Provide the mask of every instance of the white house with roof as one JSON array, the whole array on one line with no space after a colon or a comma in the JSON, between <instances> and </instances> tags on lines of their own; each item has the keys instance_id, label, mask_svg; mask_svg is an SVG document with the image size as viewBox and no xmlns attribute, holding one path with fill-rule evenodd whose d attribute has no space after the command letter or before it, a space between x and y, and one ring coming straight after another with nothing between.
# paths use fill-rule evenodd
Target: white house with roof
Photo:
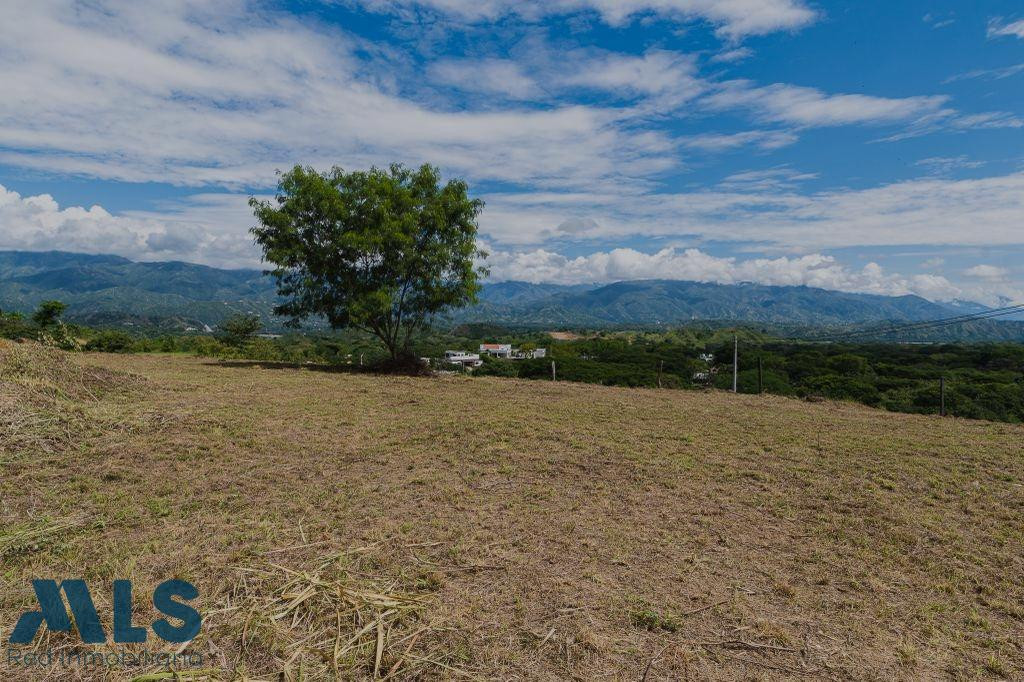
<instances>
[{"instance_id":1,"label":"white house with roof","mask_svg":"<svg viewBox=\"0 0 1024 682\"><path fill-rule=\"evenodd\" d=\"M469 368L478 367L483 364L479 354L471 354L464 350L446 350L444 359L448 364L459 365Z\"/></svg>"},{"instance_id":2,"label":"white house with roof","mask_svg":"<svg viewBox=\"0 0 1024 682\"><path fill-rule=\"evenodd\" d=\"M542 358L546 357L546 349L540 348L528 351L524 351L516 349L510 344L480 344L479 351L481 355L489 355L495 357L514 360L523 359L527 359Z\"/></svg>"},{"instance_id":3,"label":"white house with roof","mask_svg":"<svg viewBox=\"0 0 1024 682\"><path fill-rule=\"evenodd\" d=\"M513 351L512 344L489 344L485 343L480 345L479 349L479 353L501 358L511 358Z\"/></svg>"}]
</instances>

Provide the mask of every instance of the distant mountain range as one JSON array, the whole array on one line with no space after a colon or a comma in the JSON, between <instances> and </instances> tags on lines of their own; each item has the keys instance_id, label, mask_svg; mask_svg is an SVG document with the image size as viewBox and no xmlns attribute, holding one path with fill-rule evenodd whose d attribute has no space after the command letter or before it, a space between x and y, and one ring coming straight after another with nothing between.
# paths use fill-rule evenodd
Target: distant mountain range
<instances>
[{"instance_id":1,"label":"distant mountain range","mask_svg":"<svg viewBox=\"0 0 1024 682\"><path fill-rule=\"evenodd\" d=\"M154 327L172 330L212 328L231 315L242 312L258 314L273 326L272 310L277 298L273 281L258 270L227 270L183 262L134 262L118 256L81 254L55 251L47 252L0 251L0 309L28 312L46 299L58 299L68 304L67 318L85 324L96 325Z\"/></svg>"},{"instance_id":2,"label":"distant mountain range","mask_svg":"<svg viewBox=\"0 0 1024 682\"><path fill-rule=\"evenodd\" d=\"M621 325L662 325L697 320L731 320L760 323L808 325L832 325L865 323L885 320L916 321L935 319L957 314L950 307L913 296L892 297L838 292L801 286L769 286L753 284L726 285L674 280L641 280L586 287L565 287L517 282L495 283L484 288L481 305L459 313L460 318L476 321L498 320L545 325L574 324L598 326Z\"/></svg>"},{"instance_id":3,"label":"distant mountain range","mask_svg":"<svg viewBox=\"0 0 1024 682\"><path fill-rule=\"evenodd\" d=\"M800 286L728 285L672 280L643 280L600 285L571 286L517 282L486 283L478 305L451 314L452 323L485 322L537 327L652 327L696 321L721 321L751 323L782 329L933 320L982 310L986 307L971 302L935 303L916 296L893 297L839 292ZM42 300L57 299L69 304L67 318L89 325L158 328L170 330L212 329L232 314L243 312L259 314L269 329L280 328L281 322L271 313L277 297L272 279L258 270L227 270L181 262L134 262L118 256L51 252L0 251L0 310L31 312ZM1024 340L1024 323L981 321L942 330L938 338Z\"/></svg>"}]
</instances>

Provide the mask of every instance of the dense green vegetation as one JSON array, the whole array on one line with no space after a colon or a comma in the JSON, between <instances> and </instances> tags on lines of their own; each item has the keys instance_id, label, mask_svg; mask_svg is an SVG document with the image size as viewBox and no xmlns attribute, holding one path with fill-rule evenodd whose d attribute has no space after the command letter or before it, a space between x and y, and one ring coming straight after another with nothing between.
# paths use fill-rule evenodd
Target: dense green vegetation
<instances>
[{"instance_id":1,"label":"dense green vegetation","mask_svg":"<svg viewBox=\"0 0 1024 682\"><path fill-rule=\"evenodd\" d=\"M551 361L556 363L557 379L610 385L696 389L708 386L726 390L732 385L732 341L735 333L740 341L738 388L743 393L757 393L760 379L764 392L797 397L821 397L854 401L897 412L938 413L940 401L939 380L945 376L947 411L961 417L1017 422L1024 421L1024 344L934 344L818 343L782 340L757 329L692 325L665 332L593 332L572 340L556 341L543 332L512 329L492 324L466 324L445 332L433 330L417 336L413 348L420 357L440 358L448 348L475 351L482 342L509 342L521 348L547 347L549 358L508 362L489 358L472 374L551 380ZM356 331L258 336L255 320L242 316L234 319L220 334L130 334L122 330L97 330L66 323L49 314L32 317L0 313L0 337L38 339L71 350L180 353L260 362L311 363L370 369L385 360L387 353L372 335ZM701 355L714 357L709 364Z\"/></svg>"},{"instance_id":2,"label":"dense green vegetation","mask_svg":"<svg viewBox=\"0 0 1024 682\"><path fill-rule=\"evenodd\" d=\"M442 184L440 169L426 164L414 170L393 163L388 169L348 172L334 166L327 174L299 166L281 175L274 201L249 200L259 224L251 230L265 262L274 266L272 272L280 299L274 314L289 318L288 327L297 328L310 317L327 321L332 329L360 329L379 338L395 364L417 364L411 346L414 338L428 328L436 316L475 303L486 269L476 266L476 259L487 256L477 247L477 220L484 203L478 199L470 199L465 181L454 179Z\"/></svg>"},{"instance_id":3,"label":"dense green vegetation","mask_svg":"<svg viewBox=\"0 0 1024 682\"><path fill-rule=\"evenodd\" d=\"M946 377L946 410L955 416L1015 422L1024 421L1024 346L1019 344L939 345L863 344L819 344L779 341L748 332L740 336L738 391L755 394L759 388L759 360L761 367L761 385L765 392L801 397L817 396L858 402L893 411L936 414L940 406L940 378ZM695 388L706 383L694 377L709 368L698 356L707 352L715 357L710 383L723 390L732 386L732 340L724 330L702 337L691 334L626 334L560 343L552 348L552 359L522 361L517 363L490 361L479 372L550 380L552 360L556 362L558 379L632 386L658 386L660 367L662 387Z\"/></svg>"}]
</instances>

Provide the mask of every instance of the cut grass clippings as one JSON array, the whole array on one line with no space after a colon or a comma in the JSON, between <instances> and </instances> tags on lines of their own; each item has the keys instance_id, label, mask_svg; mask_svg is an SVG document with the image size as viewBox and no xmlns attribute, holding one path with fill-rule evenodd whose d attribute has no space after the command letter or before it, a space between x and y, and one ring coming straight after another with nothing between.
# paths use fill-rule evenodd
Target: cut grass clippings
<instances>
[{"instance_id":1,"label":"cut grass clippings","mask_svg":"<svg viewBox=\"0 0 1024 682\"><path fill-rule=\"evenodd\" d=\"M859 405L707 392L665 391L490 378L381 376L227 364L183 356L66 354L29 344L0 344L0 625L8 629L33 602L32 579L86 579L105 626L110 627L110 582L132 579L136 624L153 623L152 588L176 577L196 585L203 628L183 649L204 659L190 666L51 670L48 680L195 680L524 679L738 680L1017 679L1024 676L1024 426L879 412ZM39 634L33 649L81 650L72 633ZM0 660L0 680L41 679ZM150 632L150 650L178 651L159 640Z\"/></svg>"}]
</instances>

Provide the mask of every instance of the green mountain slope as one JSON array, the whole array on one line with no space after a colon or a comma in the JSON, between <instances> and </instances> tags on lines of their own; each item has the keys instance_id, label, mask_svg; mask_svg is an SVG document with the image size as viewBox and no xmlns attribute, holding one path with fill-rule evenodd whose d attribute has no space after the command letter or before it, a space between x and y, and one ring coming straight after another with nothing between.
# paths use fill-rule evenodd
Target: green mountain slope
<instances>
[{"instance_id":1,"label":"green mountain slope","mask_svg":"<svg viewBox=\"0 0 1024 682\"><path fill-rule=\"evenodd\" d=\"M61 252L8 252L0 252L0 309L28 312L45 299L60 299L69 305L68 318L82 323L121 326L142 326L178 329L214 327L230 315L240 312L257 313L272 327L281 325L271 312L276 299L273 282L257 270L226 270L182 262L137 263L116 256L76 254Z\"/></svg>"},{"instance_id":2,"label":"green mountain slope","mask_svg":"<svg viewBox=\"0 0 1024 682\"><path fill-rule=\"evenodd\" d=\"M653 327L702 320L754 323L781 329L858 326L887 321L906 322L939 319L983 307L976 304L937 304L915 296L892 297L838 292L806 287L784 287L749 284L728 285L668 280L643 280L601 285L568 286L519 282L490 283L484 286L478 305L454 313L450 319L456 323L481 322L540 327ZM69 304L68 319L92 325L150 327L176 330L214 328L231 314L243 312L261 315L268 330L282 328L284 322L271 313L277 299L273 281L258 270L227 270L183 262L135 262L116 256L50 252L0 251L0 309L29 312L46 299L59 299ZM984 321L925 332L902 340L1024 340L1024 323Z\"/></svg>"}]
</instances>

